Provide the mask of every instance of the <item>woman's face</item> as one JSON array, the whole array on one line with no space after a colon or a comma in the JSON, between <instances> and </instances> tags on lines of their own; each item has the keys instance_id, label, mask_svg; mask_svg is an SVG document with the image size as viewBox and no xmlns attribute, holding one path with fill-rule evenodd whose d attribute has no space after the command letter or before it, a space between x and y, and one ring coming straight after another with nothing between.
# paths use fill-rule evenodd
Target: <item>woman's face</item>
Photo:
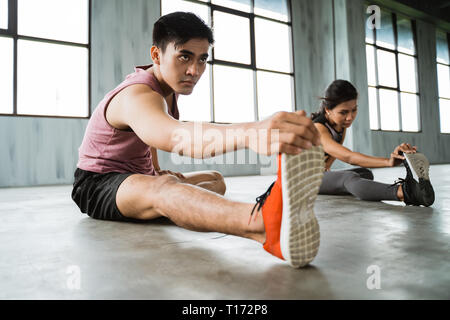
<instances>
[{"instance_id":1,"label":"woman's face","mask_svg":"<svg viewBox=\"0 0 450 320\"><path fill-rule=\"evenodd\" d=\"M333 110L327 109L325 110L328 117L334 123L343 128L347 128L351 126L352 122L355 120L357 113L357 101L358 100L354 99L341 103L332 109Z\"/></svg>"}]
</instances>

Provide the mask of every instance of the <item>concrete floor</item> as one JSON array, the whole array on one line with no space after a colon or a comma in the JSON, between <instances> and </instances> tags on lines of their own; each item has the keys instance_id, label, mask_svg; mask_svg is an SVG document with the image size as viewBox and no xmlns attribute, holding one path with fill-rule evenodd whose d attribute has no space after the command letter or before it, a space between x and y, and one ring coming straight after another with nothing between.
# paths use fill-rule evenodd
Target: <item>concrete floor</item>
<instances>
[{"instance_id":1,"label":"concrete floor","mask_svg":"<svg viewBox=\"0 0 450 320\"><path fill-rule=\"evenodd\" d=\"M184 230L164 220L140 224L98 221L81 214L70 198L71 186L58 186L0 189L0 299L450 299L450 165L435 165L430 169L437 200L431 208L406 207L399 202L374 203L343 196L319 196L315 209L321 228L321 246L318 255L311 266L303 269L294 269L264 251L257 242L217 233L200 233ZM275 176L227 177L227 198L251 202L266 190ZM404 168L374 169L375 180L392 183L395 178L404 176ZM380 289L368 290L367 281L372 284L378 267Z\"/></svg>"}]
</instances>

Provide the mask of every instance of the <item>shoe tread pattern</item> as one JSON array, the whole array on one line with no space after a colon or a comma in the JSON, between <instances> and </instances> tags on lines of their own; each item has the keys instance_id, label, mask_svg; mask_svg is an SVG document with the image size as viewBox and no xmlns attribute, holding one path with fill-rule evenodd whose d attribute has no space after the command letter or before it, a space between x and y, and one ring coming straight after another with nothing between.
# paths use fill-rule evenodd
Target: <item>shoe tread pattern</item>
<instances>
[{"instance_id":1,"label":"shoe tread pattern","mask_svg":"<svg viewBox=\"0 0 450 320\"><path fill-rule=\"evenodd\" d=\"M298 155L285 155L285 166L286 182L288 193L288 202L290 215L289 248L290 264L295 267L301 267L306 265L314 259L318 252L320 241L320 230L319 225L314 213L314 205L322 180L324 169L324 153L321 145L302 152Z\"/></svg>"}]
</instances>

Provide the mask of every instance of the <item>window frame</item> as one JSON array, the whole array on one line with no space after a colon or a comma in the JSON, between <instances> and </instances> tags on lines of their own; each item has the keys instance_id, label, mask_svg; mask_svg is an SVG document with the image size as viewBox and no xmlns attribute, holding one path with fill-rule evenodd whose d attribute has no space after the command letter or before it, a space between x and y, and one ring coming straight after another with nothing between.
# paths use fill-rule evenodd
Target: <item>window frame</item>
<instances>
[{"instance_id":1,"label":"window frame","mask_svg":"<svg viewBox=\"0 0 450 320\"><path fill-rule=\"evenodd\" d=\"M7 29L0 29L0 36L13 39L13 113L0 113L0 116L17 117L55 118L84 119L89 119L91 116L91 22L92 0L88 0L88 44L51 39L39 37L19 35L18 32L18 0L8 0L8 25ZM18 40L26 40L51 44L56 44L72 46L86 48L88 51L88 80L87 78L88 86L88 101L87 105L88 111L87 116L69 116L47 115L41 115L17 114L17 71L18 67L17 54L17 46Z\"/></svg>"},{"instance_id":2,"label":"window frame","mask_svg":"<svg viewBox=\"0 0 450 320\"><path fill-rule=\"evenodd\" d=\"M226 13L249 19L250 45L250 64L241 63L215 59L214 45L212 48L210 57L207 62L210 66L209 70L210 74L210 114L212 120L208 123L231 124L228 122L215 122L215 116L214 93L214 65L242 68L242 69L251 70L253 74L254 104L253 106L254 110L255 121L260 121L259 116L257 81L257 71L269 72L283 75L287 75L291 77L292 98L292 106L295 110L296 102L295 77L295 68L293 46L292 11L291 0L287 0L288 12L288 17L287 21L280 20L260 15L254 13L254 5L255 0L250 0L250 12L246 12L212 3L211 0L204 1L196 0L182 0L208 7L209 18L212 24L214 11ZM265 19L269 21L283 24L289 26L290 40L289 45L290 57L290 61L292 68L292 72L287 72L271 70L256 67L256 45L255 22L255 18ZM160 16L162 16L162 1L171 1L169 0L160 0Z\"/></svg>"},{"instance_id":3,"label":"window frame","mask_svg":"<svg viewBox=\"0 0 450 320\"><path fill-rule=\"evenodd\" d=\"M440 65L448 67L450 70L450 32L445 31L447 30L437 29L438 30L439 30L446 34L447 45L449 54L449 63L447 64L437 61L437 53L436 56L436 73L438 65ZM439 90L438 93L438 98L439 118L439 123L441 119L440 111L440 107L439 107L441 99L448 100L450 101L450 98L441 97L439 94ZM439 124L439 133L445 135L450 135L450 132L443 132L441 131L442 129ZM439 79L437 76L436 81L436 83L439 88ZM436 39L437 37L437 31L436 33Z\"/></svg>"},{"instance_id":4,"label":"window frame","mask_svg":"<svg viewBox=\"0 0 450 320\"><path fill-rule=\"evenodd\" d=\"M372 46L374 58L375 70L375 86L368 84L367 88L373 88L376 90L377 102L377 119L378 129L374 129L370 128L371 131L394 132L421 133L422 129L421 106L420 101L420 81L419 76L420 72L418 63L419 57L417 47L417 28L415 19L402 14L399 15L406 17L411 23L411 29L413 37L414 49L414 54L402 52L398 50L398 36L397 13L386 9L380 8L390 15L394 34L394 45L395 49L392 49L377 45L377 35L376 28L372 28L373 43L370 43L365 40L366 60L367 58L367 46ZM397 93L399 125L399 130L387 130L381 128L380 99L379 90L381 89L394 91ZM377 49L395 54L396 70L396 87L392 87L381 85L379 84L378 67L378 60ZM417 95L418 109L419 131L403 131L402 114L401 93L413 94ZM406 55L415 59L416 66L417 92L401 91L400 86L399 54Z\"/></svg>"}]
</instances>

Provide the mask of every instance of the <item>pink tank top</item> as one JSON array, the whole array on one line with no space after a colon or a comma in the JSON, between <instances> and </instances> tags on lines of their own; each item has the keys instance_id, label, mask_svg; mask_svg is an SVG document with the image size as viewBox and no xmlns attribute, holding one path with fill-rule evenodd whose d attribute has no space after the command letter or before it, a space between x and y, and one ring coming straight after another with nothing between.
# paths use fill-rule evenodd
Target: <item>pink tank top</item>
<instances>
[{"instance_id":1,"label":"pink tank top","mask_svg":"<svg viewBox=\"0 0 450 320\"><path fill-rule=\"evenodd\" d=\"M114 172L125 173L127 172L151 175L155 175L150 147L141 140L133 131L121 130L112 127L107 121L105 116L107 107L114 96L123 89L134 84L146 84L159 94L163 95L159 83L155 77L145 70L153 65L147 66L137 66L134 73L129 74L123 82L105 96L93 113L88 123L82 143L79 149L79 159L76 167L85 170L100 173ZM177 105L177 95L174 96L172 108L168 108L169 115L178 120L179 118L179 113Z\"/></svg>"}]
</instances>

